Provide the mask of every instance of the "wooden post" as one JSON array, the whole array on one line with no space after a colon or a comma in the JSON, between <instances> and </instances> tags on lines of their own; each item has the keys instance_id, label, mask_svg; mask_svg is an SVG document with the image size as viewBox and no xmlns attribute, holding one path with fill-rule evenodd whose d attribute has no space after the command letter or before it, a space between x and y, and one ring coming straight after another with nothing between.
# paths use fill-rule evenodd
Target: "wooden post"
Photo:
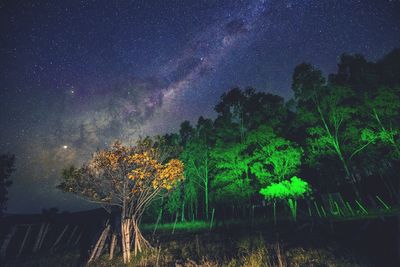
<instances>
[{"instance_id":1,"label":"wooden post","mask_svg":"<svg viewBox=\"0 0 400 267\"><path fill-rule=\"evenodd\" d=\"M11 230L8 233L5 237L3 241L2 245L0 249L0 259L4 259L5 258L8 246L17 229L17 226L12 226Z\"/></svg>"},{"instance_id":2,"label":"wooden post","mask_svg":"<svg viewBox=\"0 0 400 267\"><path fill-rule=\"evenodd\" d=\"M21 246L17 255L17 259L19 257L22 252L24 247L29 234L31 230L31 225L29 225L26 232L24 236L24 238L22 242Z\"/></svg>"},{"instance_id":3,"label":"wooden post","mask_svg":"<svg viewBox=\"0 0 400 267\"><path fill-rule=\"evenodd\" d=\"M98 247L94 260L98 259L100 257L104 247L105 243L106 240L109 234L110 229L110 225L107 225L107 226L103 232L101 237L99 246Z\"/></svg>"},{"instance_id":4,"label":"wooden post","mask_svg":"<svg viewBox=\"0 0 400 267\"><path fill-rule=\"evenodd\" d=\"M41 239L42 241L42 236L44 232L44 230L46 226L45 222L44 224L43 222L40 227L40 229L36 238L35 245L34 243L33 251L34 253L38 251L39 250L39 246Z\"/></svg>"},{"instance_id":5,"label":"wooden post","mask_svg":"<svg viewBox=\"0 0 400 267\"><path fill-rule=\"evenodd\" d=\"M58 245L61 240L63 236L67 230L69 226L70 225L66 225L61 233L58 237L54 244L53 243L52 249L56 248L54 247Z\"/></svg>"},{"instance_id":6,"label":"wooden post","mask_svg":"<svg viewBox=\"0 0 400 267\"><path fill-rule=\"evenodd\" d=\"M77 231L78 227L78 225L74 225L76 226L74 227L72 232L68 239L67 243L65 244L70 245L71 242L74 236Z\"/></svg>"},{"instance_id":7,"label":"wooden post","mask_svg":"<svg viewBox=\"0 0 400 267\"><path fill-rule=\"evenodd\" d=\"M82 231L78 236L74 243L74 245L77 245L82 235Z\"/></svg>"},{"instance_id":8,"label":"wooden post","mask_svg":"<svg viewBox=\"0 0 400 267\"><path fill-rule=\"evenodd\" d=\"M110 251L109 260L112 260L113 258L114 253L116 245L117 237L115 233L112 233L111 242Z\"/></svg>"},{"instance_id":9,"label":"wooden post","mask_svg":"<svg viewBox=\"0 0 400 267\"><path fill-rule=\"evenodd\" d=\"M40 250L42 246L45 236L46 236L49 229L50 224L48 222L47 224L42 235L38 248L38 250Z\"/></svg>"},{"instance_id":10,"label":"wooden post","mask_svg":"<svg viewBox=\"0 0 400 267\"><path fill-rule=\"evenodd\" d=\"M89 263L99 258L101 254L104 247L105 241L106 240L110 229L110 225L108 223L107 225L103 231L102 232L94 248L88 261L88 263Z\"/></svg>"}]
</instances>

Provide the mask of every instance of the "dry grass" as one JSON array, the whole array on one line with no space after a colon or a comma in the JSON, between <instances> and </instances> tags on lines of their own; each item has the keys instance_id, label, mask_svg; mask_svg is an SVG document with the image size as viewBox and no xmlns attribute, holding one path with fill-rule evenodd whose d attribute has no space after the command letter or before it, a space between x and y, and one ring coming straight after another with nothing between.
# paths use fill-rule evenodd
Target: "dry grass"
<instances>
[{"instance_id":1,"label":"dry grass","mask_svg":"<svg viewBox=\"0 0 400 267\"><path fill-rule=\"evenodd\" d=\"M354 259L347 258L335 255L335 252L329 249L317 248L311 248L307 249L299 247L284 249L280 243L266 244L262 237L253 237L246 238L221 242L212 242L196 237L192 240L179 242L175 240L165 243L160 247L136 257L128 266L141 266L139 267L152 266L196 267L198 266L215 267L219 266L224 267L286 267L290 266L297 267L308 266L312 267L350 266L359 266ZM91 266L124 266L120 257L110 262L104 257Z\"/></svg>"}]
</instances>

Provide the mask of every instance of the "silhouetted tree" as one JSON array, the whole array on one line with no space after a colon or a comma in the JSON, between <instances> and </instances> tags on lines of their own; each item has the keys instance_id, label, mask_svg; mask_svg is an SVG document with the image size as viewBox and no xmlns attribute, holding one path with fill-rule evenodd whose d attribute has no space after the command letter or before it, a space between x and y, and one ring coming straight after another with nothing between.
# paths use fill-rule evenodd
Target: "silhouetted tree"
<instances>
[{"instance_id":1,"label":"silhouetted tree","mask_svg":"<svg viewBox=\"0 0 400 267\"><path fill-rule=\"evenodd\" d=\"M15 163L15 156L10 154L2 154L4 155L0 155L0 217L6 209L6 206L8 198L8 189L12 184L12 182L10 178L12 173L15 171L14 165Z\"/></svg>"}]
</instances>

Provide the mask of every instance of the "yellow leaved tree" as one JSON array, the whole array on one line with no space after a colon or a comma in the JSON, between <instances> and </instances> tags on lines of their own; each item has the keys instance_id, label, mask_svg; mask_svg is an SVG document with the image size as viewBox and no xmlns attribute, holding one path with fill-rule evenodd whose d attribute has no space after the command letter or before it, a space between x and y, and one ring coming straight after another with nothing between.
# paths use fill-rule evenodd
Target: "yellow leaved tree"
<instances>
[{"instance_id":1,"label":"yellow leaved tree","mask_svg":"<svg viewBox=\"0 0 400 267\"><path fill-rule=\"evenodd\" d=\"M110 211L112 207L117 207L121 215L121 244L124 263L130 262L130 241L133 234L134 241L134 251L135 255L144 249L151 247L149 243L141 234L139 226L143 213L155 198L167 194L183 179L183 163L177 159L170 159L168 155L158 148L157 143L148 138L137 141L136 146L125 146L117 140L110 149L97 151L88 162L80 168L72 167L63 171L63 181L58 187L64 191L73 193L88 201L100 204ZM110 233L110 227L106 226L98 242L101 246L96 245L89 260L94 260L101 255L104 244L100 239L105 240ZM116 240L116 234L111 232L110 260L114 252Z\"/></svg>"}]
</instances>

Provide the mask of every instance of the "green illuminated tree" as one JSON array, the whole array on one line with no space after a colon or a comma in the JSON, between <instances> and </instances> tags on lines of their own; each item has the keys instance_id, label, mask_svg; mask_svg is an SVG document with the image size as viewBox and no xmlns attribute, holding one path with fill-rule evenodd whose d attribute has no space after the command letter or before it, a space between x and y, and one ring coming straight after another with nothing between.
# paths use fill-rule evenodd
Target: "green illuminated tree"
<instances>
[{"instance_id":1,"label":"green illuminated tree","mask_svg":"<svg viewBox=\"0 0 400 267\"><path fill-rule=\"evenodd\" d=\"M267 200L271 200L275 202L277 200L286 200L289 207L291 211L293 219L296 220L297 208L297 199L302 198L311 193L311 189L308 183L297 176L293 176L290 181L286 180L276 183L272 183L266 187L260 190L260 192ZM275 215L275 208L274 213Z\"/></svg>"},{"instance_id":2,"label":"green illuminated tree","mask_svg":"<svg viewBox=\"0 0 400 267\"><path fill-rule=\"evenodd\" d=\"M400 158L400 146L399 142L400 136L400 87L396 87L394 88L381 88L372 94L366 95L364 99L366 112L368 115L366 119L368 123L362 132L361 139L365 142L365 146L371 143L378 143L391 146L393 149L394 154L393 156L398 159Z\"/></svg>"},{"instance_id":3,"label":"green illuminated tree","mask_svg":"<svg viewBox=\"0 0 400 267\"><path fill-rule=\"evenodd\" d=\"M276 222L276 201L285 199L292 211L293 218L296 219L296 210L297 204L296 200L301 192L300 188L305 182L299 182L299 178L293 177L291 183L287 180L298 172L301 164L301 159L303 151L299 146L292 142L276 135L270 127L262 126L257 130L248 134L248 148L252 150L250 168L252 173L258 180L261 186L260 193L268 200L273 201L274 211L274 219Z\"/></svg>"},{"instance_id":4,"label":"green illuminated tree","mask_svg":"<svg viewBox=\"0 0 400 267\"><path fill-rule=\"evenodd\" d=\"M217 172L211 184L214 190L214 195L216 200L223 201L225 200L230 202L234 201L239 202L247 202L254 191L251 185L249 174L250 169L248 164L251 162L251 158L245 154L246 145L241 143L234 143L228 144L218 143L211 153L212 158L215 162Z\"/></svg>"},{"instance_id":5,"label":"green illuminated tree","mask_svg":"<svg viewBox=\"0 0 400 267\"><path fill-rule=\"evenodd\" d=\"M264 186L273 182L279 182L290 177L297 172L301 164L301 159L303 152L302 148L296 145L292 142L276 135L270 127L262 126L256 131L251 132L248 137L248 145L254 147L251 156L251 171L258 179L263 187Z\"/></svg>"},{"instance_id":6,"label":"green illuminated tree","mask_svg":"<svg viewBox=\"0 0 400 267\"><path fill-rule=\"evenodd\" d=\"M354 179L346 155L346 149L348 149L354 136L346 130L350 130L349 122L351 122L356 109L350 105L343 104L354 95L350 89L342 87L336 87L330 89L323 97L315 100L315 112L299 112L300 116L304 116L307 118L316 117L312 119L316 121L316 123L308 128L308 145L309 159L313 161L317 160L320 156L333 155L337 156L341 163L348 179Z\"/></svg>"},{"instance_id":7,"label":"green illuminated tree","mask_svg":"<svg viewBox=\"0 0 400 267\"><path fill-rule=\"evenodd\" d=\"M292 85L298 106L297 117L300 122L306 127L307 161L312 166L318 165L323 158L330 160L334 158L339 159L344 171L346 180L355 183L356 179L352 171L350 164L351 158L362 151L366 147L359 137L362 129L359 117L361 103L351 88L347 87L326 85L320 71L313 68L311 65L304 64L295 69L294 80Z\"/></svg>"}]
</instances>

